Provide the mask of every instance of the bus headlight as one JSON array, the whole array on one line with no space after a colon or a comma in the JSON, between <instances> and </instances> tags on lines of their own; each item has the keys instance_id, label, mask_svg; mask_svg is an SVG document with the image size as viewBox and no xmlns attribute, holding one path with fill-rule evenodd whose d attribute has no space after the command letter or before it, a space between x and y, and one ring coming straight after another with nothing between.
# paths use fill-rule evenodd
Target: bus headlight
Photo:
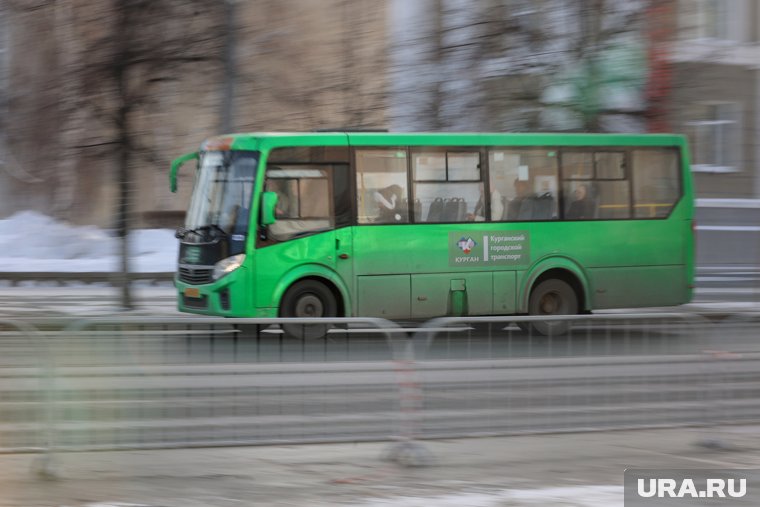
<instances>
[{"instance_id":1,"label":"bus headlight","mask_svg":"<svg viewBox=\"0 0 760 507\"><path fill-rule=\"evenodd\" d=\"M245 254L239 254L219 261L215 264L212 276L213 280L217 280L237 269L241 266L245 259Z\"/></svg>"}]
</instances>

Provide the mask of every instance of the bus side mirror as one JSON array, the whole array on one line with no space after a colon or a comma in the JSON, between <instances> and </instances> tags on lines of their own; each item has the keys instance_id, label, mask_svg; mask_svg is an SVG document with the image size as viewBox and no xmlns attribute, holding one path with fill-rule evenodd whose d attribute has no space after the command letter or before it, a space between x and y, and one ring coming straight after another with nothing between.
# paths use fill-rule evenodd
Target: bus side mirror
<instances>
[{"instance_id":1,"label":"bus side mirror","mask_svg":"<svg viewBox=\"0 0 760 507\"><path fill-rule=\"evenodd\" d=\"M271 191L267 191L262 194L262 214L261 225L270 225L275 223L276 219L275 213L278 199L278 193Z\"/></svg>"},{"instance_id":2,"label":"bus side mirror","mask_svg":"<svg viewBox=\"0 0 760 507\"><path fill-rule=\"evenodd\" d=\"M177 174L179 169L186 161L198 158L199 152L193 152L181 156L173 161L171 165L170 178L170 189L172 193L175 193L177 189Z\"/></svg>"}]
</instances>

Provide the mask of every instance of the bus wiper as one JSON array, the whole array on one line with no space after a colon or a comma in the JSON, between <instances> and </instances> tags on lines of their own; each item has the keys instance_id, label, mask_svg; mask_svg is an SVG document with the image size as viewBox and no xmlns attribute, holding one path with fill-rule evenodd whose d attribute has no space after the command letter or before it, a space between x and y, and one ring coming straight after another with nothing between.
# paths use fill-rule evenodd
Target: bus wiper
<instances>
[{"instance_id":1,"label":"bus wiper","mask_svg":"<svg viewBox=\"0 0 760 507\"><path fill-rule=\"evenodd\" d=\"M176 231L175 235L178 239L182 239L188 234L194 234L203 237L208 233L212 237L220 237L224 238L229 235L226 231L216 224L208 224L192 229L181 228Z\"/></svg>"},{"instance_id":2,"label":"bus wiper","mask_svg":"<svg viewBox=\"0 0 760 507\"><path fill-rule=\"evenodd\" d=\"M209 232L214 231L219 235L222 237L227 237L229 234L222 228L219 225L215 224L208 224L210 225L206 225L199 227L200 230L204 230L209 231Z\"/></svg>"}]
</instances>

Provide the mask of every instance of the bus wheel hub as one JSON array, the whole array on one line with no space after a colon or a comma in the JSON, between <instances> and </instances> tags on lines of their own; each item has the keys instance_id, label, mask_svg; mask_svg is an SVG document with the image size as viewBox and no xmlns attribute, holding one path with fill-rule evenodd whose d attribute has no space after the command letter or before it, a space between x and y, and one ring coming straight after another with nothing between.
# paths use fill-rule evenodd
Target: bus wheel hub
<instances>
[{"instance_id":1,"label":"bus wheel hub","mask_svg":"<svg viewBox=\"0 0 760 507\"><path fill-rule=\"evenodd\" d=\"M322 317L324 314L324 307L320 299L313 295L309 294L304 296L299 299L296 305L295 312L295 317L303 317L307 318L312 317Z\"/></svg>"},{"instance_id":2,"label":"bus wheel hub","mask_svg":"<svg viewBox=\"0 0 760 507\"><path fill-rule=\"evenodd\" d=\"M556 314L560 305L559 298L556 294L546 294L541 298L540 305L541 312L544 314Z\"/></svg>"}]
</instances>

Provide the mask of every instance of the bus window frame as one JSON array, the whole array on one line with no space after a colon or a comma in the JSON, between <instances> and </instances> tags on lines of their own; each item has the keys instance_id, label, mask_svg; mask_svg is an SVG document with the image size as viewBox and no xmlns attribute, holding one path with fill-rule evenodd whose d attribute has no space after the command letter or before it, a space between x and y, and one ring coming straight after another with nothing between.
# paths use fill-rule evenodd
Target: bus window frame
<instances>
[{"instance_id":1,"label":"bus window frame","mask_svg":"<svg viewBox=\"0 0 760 507\"><path fill-rule=\"evenodd\" d=\"M263 226L258 222L256 226L258 231L256 243L256 249L284 243L316 234L329 231L334 231L340 228L352 226L354 223L338 227L336 217L333 179L334 181L333 167L336 165L346 165L346 162L276 162L271 164L276 167L302 166L323 167L329 168L325 177L313 178L308 179L321 180L327 180L328 192L328 202L330 209L330 213L329 218L332 223L330 228L325 230L306 231L295 236L284 239L278 239L268 232L268 226ZM301 178L272 178L279 180L297 179L297 183L299 214L299 219L311 219L320 217L306 217L300 216L301 212ZM267 175L270 165L268 157L264 165L264 171L262 192L266 191L266 187L268 179Z\"/></svg>"},{"instance_id":2,"label":"bus window frame","mask_svg":"<svg viewBox=\"0 0 760 507\"><path fill-rule=\"evenodd\" d=\"M553 145L500 145L488 145L484 147L486 158L486 164L488 168L488 189L488 213L490 218L491 206L490 179L491 179L490 168L490 152L495 150L510 151L520 151L541 150L545 149L557 153L556 160L556 176L558 185L557 196L557 206L561 206L563 194L561 187L562 178L561 175L561 147ZM491 219L486 220L492 223L498 223L502 224L506 223L515 224L540 223L558 222L562 220L559 215L555 218L551 218L538 220L511 220L505 219L495 221ZM505 205L508 206L509 202L508 200Z\"/></svg>"},{"instance_id":3,"label":"bus window frame","mask_svg":"<svg viewBox=\"0 0 760 507\"><path fill-rule=\"evenodd\" d=\"M598 146L594 145L532 145L528 144L512 145L482 145L474 146L426 145L364 145L351 147L350 193L351 201L351 226L397 225L422 225L459 224L471 222L429 222L416 219L413 209L416 183L477 183L483 185L486 223L501 223L589 222L639 220L667 220L684 197L683 148L677 145L647 145L643 146L623 145ZM489 152L500 149L517 151L543 149L552 150L557 153L557 165L558 191L557 197L558 217L549 219L520 221L496 220L491 216L491 169L489 161ZM408 221L400 223L358 223L358 166L357 151L367 149L401 151L405 153L407 182L406 197L410 205L408 209ZM633 154L635 150L652 151L665 151L675 153L677 168L677 195L671 206L667 215L650 217L637 217L635 207L635 191L636 173ZM630 185L627 193L630 217L616 218L595 218L584 220L570 220L565 217L565 206L567 199L564 184L571 181L604 182L626 182ZM480 153L480 180L415 180L413 160L414 151L423 152L429 150L444 153L446 162L445 174L448 179L448 153ZM586 152L592 154L592 176L588 178L580 178L566 179L563 158L565 153L581 153ZM594 153L619 153L623 155L623 176L618 178L597 178L597 165Z\"/></svg>"},{"instance_id":4,"label":"bus window frame","mask_svg":"<svg viewBox=\"0 0 760 507\"><path fill-rule=\"evenodd\" d=\"M488 213L485 217L486 222L490 222L490 198L486 184L488 172L484 167L484 159L485 147L481 146L422 145L408 145L407 165L408 185L408 202L413 203L416 195L415 184L463 184L474 183L484 185L484 206ZM418 153L426 151L434 152L440 152L444 153L445 166L444 171L445 179L427 180L417 180L414 173L413 158L415 148ZM449 180L449 153L478 154L478 167L480 180ZM451 222L445 221L433 222L422 220L416 221L414 213L410 213L409 224L426 225L454 224L471 223L467 220L460 222Z\"/></svg>"},{"instance_id":5,"label":"bus window frame","mask_svg":"<svg viewBox=\"0 0 760 507\"><path fill-rule=\"evenodd\" d=\"M684 153L686 150L684 146L674 145L653 146L648 145L646 146L629 146L628 149L630 153L631 161L631 202L633 214L632 220L668 220L674 211L684 199L685 195L684 166ZM659 217L635 217L635 197L634 193L636 173L633 163L633 151L666 151L675 152L678 194L670 207L669 211L666 215ZM690 168L685 169L690 171Z\"/></svg>"},{"instance_id":6,"label":"bus window frame","mask_svg":"<svg viewBox=\"0 0 760 507\"><path fill-rule=\"evenodd\" d=\"M560 147L558 151L559 155L559 191L561 198L559 202L559 221L574 222L613 221L622 221L635 219L635 211L633 205L633 184L631 178L633 174L632 156L627 146L603 146L599 147L591 145L589 146L578 146ZM618 218L598 218L570 219L566 217L565 184L568 182L587 182L591 184L598 182L628 182L628 204L629 216ZM623 176L619 178L597 178L597 162L595 157L596 153L619 153L623 155ZM591 153L591 177L571 178L565 178L565 168L563 160L566 153Z\"/></svg>"},{"instance_id":7,"label":"bus window frame","mask_svg":"<svg viewBox=\"0 0 760 507\"><path fill-rule=\"evenodd\" d=\"M565 146L559 148L561 181L563 184L560 190L561 221L575 222L645 220L667 220L684 197L683 156L683 148L677 145L649 146ZM669 210L668 214L660 217L637 217L636 214L634 193L636 177L636 170L634 166L633 151L658 151L675 152L677 172L677 185L678 193ZM565 200L564 183L571 181L629 181L629 204L631 213L629 218L597 218L578 220L566 219L565 214ZM592 178L583 178L565 179L564 174L564 165L561 158L568 152L589 152L593 153L602 152L625 152L625 178L596 178L596 164L594 161Z\"/></svg>"}]
</instances>

